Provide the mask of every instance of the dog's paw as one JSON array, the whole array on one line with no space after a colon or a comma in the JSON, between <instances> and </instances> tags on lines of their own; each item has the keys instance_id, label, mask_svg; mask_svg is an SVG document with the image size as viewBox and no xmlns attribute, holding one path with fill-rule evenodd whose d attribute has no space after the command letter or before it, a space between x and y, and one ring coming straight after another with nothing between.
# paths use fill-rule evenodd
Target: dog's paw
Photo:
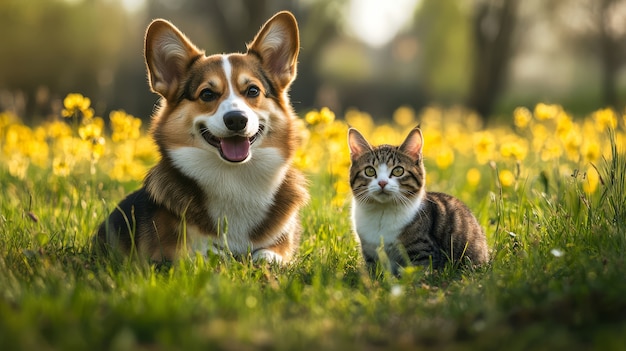
<instances>
[{"instance_id":1,"label":"dog's paw","mask_svg":"<svg viewBox=\"0 0 626 351\"><path fill-rule=\"evenodd\" d=\"M252 257L253 260L258 262L259 261L264 261L270 263L276 263L281 264L283 260L282 256L278 254L273 251L266 249L260 249L253 252Z\"/></svg>"}]
</instances>

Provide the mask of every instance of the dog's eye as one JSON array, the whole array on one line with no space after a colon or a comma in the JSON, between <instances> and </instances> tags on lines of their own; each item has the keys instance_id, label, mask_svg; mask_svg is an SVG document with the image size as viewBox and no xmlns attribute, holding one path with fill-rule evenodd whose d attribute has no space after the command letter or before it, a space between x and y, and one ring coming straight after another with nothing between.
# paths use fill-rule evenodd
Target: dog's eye
<instances>
[{"instance_id":1,"label":"dog's eye","mask_svg":"<svg viewBox=\"0 0 626 351\"><path fill-rule=\"evenodd\" d=\"M246 96L249 97L258 97L260 94L260 89L256 86L252 85L246 89Z\"/></svg>"},{"instance_id":2,"label":"dog's eye","mask_svg":"<svg viewBox=\"0 0 626 351\"><path fill-rule=\"evenodd\" d=\"M202 101L209 102L216 100L218 98L218 94L207 88L208 89L203 89L200 93L199 97Z\"/></svg>"}]
</instances>

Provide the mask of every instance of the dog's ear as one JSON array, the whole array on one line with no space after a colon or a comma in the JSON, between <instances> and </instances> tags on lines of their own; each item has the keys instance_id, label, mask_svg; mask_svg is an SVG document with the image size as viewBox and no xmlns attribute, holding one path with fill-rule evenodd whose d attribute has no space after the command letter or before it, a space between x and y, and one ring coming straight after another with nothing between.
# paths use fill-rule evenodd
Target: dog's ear
<instances>
[{"instance_id":1,"label":"dog's ear","mask_svg":"<svg viewBox=\"0 0 626 351\"><path fill-rule=\"evenodd\" d=\"M295 18L290 12L284 11L278 13L266 22L260 30L252 42L248 46L248 53L252 53L259 56L265 69L269 72L282 89L286 89L296 76L297 64L297 58L299 50L299 35L297 23Z\"/></svg>"},{"instance_id":2,"label":"dog's ear","mask_svg":"<svg viewBox=\"0 0 626 351\"><path fill-rule=\"evenodd\" d=\"M153 92L156 92L168 100L173 99L181 84L183 74L191 62L204 53L193 45L174 25L165 20L157 19L150 24L147 29L145 39L145 57L148 73L149 84Z\"/></svg>"}]
</instances>

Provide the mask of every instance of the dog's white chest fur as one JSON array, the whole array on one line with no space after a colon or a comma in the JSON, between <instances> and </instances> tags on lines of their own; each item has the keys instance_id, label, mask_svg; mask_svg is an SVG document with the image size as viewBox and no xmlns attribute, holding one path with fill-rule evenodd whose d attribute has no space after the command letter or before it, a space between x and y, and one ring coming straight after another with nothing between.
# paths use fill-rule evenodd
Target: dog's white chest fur
<instances>
[{"instance_id":1,"label":"dog's white chest fur","mask_svg":"<svg viewBox=\"0 0 626 351\"><path fill-rule=\"evenodd\" d=\"M228 245L228 249L237 254L242 254L255 249L249 238L250 232L256 228L265 217L273 202L274 196L282 182L288 168L279 151L273 148L256 148L250 160L244 164L228 164L206 150L192 147L182 147L171 151L172 158L175 165L198 183L204 191L207 198L208 215L214 222L219 224L221 237L216 244L223 246Z\"/></svg>"}]
</instances>

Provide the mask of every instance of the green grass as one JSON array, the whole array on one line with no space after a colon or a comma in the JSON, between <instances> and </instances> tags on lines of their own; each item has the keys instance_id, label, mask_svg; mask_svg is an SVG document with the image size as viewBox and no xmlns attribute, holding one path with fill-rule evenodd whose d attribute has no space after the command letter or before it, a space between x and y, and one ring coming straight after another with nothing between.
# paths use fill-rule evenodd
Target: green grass
<instances>
[{"instance_id":1,"label":"green grass","mask_svg":"<svg viewBox=\"0 0 626 351\"><path fill-rule=\"evenodd\" d=\"M593 197L580 191L579 175L566 180L551 174L522 181L516 189L499 189L494 185L483 187L465 199L486 228L493 258L485 267L428 274L419 268L407 270L398 278L385 274L370 277L363 267L351 230L349 208L337 211L329 205L332 197L331 183L323 177L311 177L312 202L303 212L304 235L298 257L294 263L283 268L213 256L186 258L172 264L156 266L143 262L112 262L89 254L89 237L114 203L139 184L120 184L96 177L90 179L54 178L46 171L32 169L24 182L11 177L4 170L0 172L3 190L0 202L0 344L4 350L99 350L241 350L258 349L299 350L468 349L619 350L626 344L626 158L614 151L615 157L598 165L604 184Z\"/></svg>"}]
</instances>

